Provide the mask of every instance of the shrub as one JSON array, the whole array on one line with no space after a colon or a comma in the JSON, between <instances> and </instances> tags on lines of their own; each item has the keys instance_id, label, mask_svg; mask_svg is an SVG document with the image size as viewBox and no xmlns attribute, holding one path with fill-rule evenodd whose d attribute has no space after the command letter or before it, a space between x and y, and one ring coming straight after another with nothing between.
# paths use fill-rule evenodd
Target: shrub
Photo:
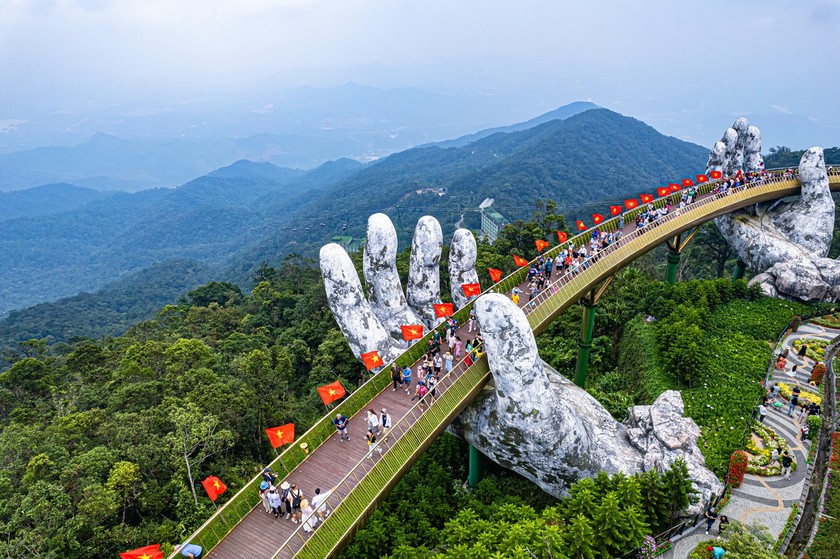
<instances>
[{"instance_id":1,"label":"shrub","mask_svg":"<svg viewBox=\"0 0 840 559\"><path fill-rule=\"evenodd\" d=\"M807 422L809 430L807 438L812 441L817 439L819 431L822 425L822 417L818 416L808 416Z\"/></svg>"},{"instance_id":2,"label":"shrub","mask_svg":"<svg viewBox=\"0 0 840 559\"><path fill-rule=\"evenodd\" d=\"M737 450L731 455L729 466L729 482L732 487L736 488L740 487L742 483L749 464L749 461L747 453L741 450Z\"/></svg>"},{"instance_id":3,"label":"shrub","mask_svg":"<svg viewBox=\"0 0 840 559\"><path fill-rule=\"evenodd\" d=\"M820 386L826 371L826 367L824 363L818 363L813 367L809 381L816 386Z\"/></svg>"}]
</instances>

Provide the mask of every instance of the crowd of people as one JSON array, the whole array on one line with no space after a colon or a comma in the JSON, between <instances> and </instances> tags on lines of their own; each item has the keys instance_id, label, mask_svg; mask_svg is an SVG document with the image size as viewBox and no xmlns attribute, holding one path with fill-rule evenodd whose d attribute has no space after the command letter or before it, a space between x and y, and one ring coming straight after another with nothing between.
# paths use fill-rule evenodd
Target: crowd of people
<instances>
[{"instance_id":1,"label":"crowd of people","mask_svg":"<svg viewBox=\"0 0 840 559\"><path fill-rule=\"evenodd\" d=\"M274 515L275 519L283 517L295 524L302 523L304 531L310 532L331 513L326 500L332 495L336 488L335 487L323 493L320 488L316 488L310 500L304 492L294 483L284 481L276 487L277 474L269 468L265 468L262 475L263 479L260 484L259 495L265 512Z\"/></svg>"}]
</instances>

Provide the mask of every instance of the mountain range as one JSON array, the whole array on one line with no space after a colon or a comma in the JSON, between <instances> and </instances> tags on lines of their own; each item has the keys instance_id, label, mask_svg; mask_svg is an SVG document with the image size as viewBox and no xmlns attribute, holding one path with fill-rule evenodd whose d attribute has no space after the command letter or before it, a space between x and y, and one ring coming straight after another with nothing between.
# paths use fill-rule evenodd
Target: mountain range
<instances>
[{"instance_id":1,"label":"mountain range","mask_svg":"<svg viewBox=\"0 0 840 559\"><path fill-rule=\"evenodd\" d=\"M368 215L384 211L396 219L401 243L409 243L416 219L425 214L437 216L448 236L459 222L476 230L479 226L478 204L486 198L495 198L494 208L511 221L531 215L535 199L554 198L569 218L591 219L588 214L605 210L607 205L703 168L708 149L662 135L640 121L610 111L580 106L583 111L567 110L568 116L478 134L476 141L456 140L452 146L428 145L403 151L366 165L349 159L333 161L307 171L242 160L172 189L154 189L133 193L103 193L70 187L80 200L60 211L61 204L48 204L44 199L59 195L54 186L0 195L0 207L26 205L26 196L43 201L28 204L41 207L0 216L0 253L7 265L0 269L0 313L96 290L158 264L157 278L170 262L193 261L210 272L193 275L247 284L261 262L275 263L293 251L314 258L322 245L336 235L363 237ZM65 337L57 332L33 326L25 332L50 333L56 340Z\"/></svg>"}]
</instances>

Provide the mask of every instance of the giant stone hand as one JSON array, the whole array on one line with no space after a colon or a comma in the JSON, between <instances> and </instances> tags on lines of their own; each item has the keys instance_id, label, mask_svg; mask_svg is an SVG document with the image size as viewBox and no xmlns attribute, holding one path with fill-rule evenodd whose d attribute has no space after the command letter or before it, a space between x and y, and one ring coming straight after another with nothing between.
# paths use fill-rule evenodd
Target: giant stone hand
<instances>
[{"instance_id":1,"label":"giant stone hand","mask_svg":"<svg viewBox=\"0 0 840 559\"><path fill-rule=\"evenodd\" d=\"M433 305L440 302L440 285L439 268L443 239L440 223L429 215L418 220L412 245L407 298L403 293L400 279L396 269L397 235L391 220L385 214L374 214L368 219L367 240L363 255L363 269L368 293L366 298L352 262L343 248L333 243L325 245L320 252L320 264L328 301L338 323L354 354L358 357L363 353L376 350L386 362L392 361L408 346L402 341L401 325L423 324L428 328L434 327L440 320L435 317ZM458 270L458 277L478 278L475 269L476 243L471 231L460 229L455 232L450 250L450 269ZM452 296L458 307L466 303L459 283L452 277Z\"/></svg>"},{"instance_id":2,"label":"giant stone hand","mask_svg":"<svg viewBox=\"0 0 840 559\"><path fill-rule=\"evenodd\" d=\"M485 390L465 410L451 428L487 456L533 481L555 496L563 496L571 484L583 477L594 477L599 471L633 473L654 469L665 469L680 457L685 460L697 488L702 492L705 503L722 488L718 479L704 466L704 459L697 446L700 430L691 419L683 417L683 402L678 392L668 391L649 406L632 407L626 424L617 422L592 396L560 375L541 360L525 314L504 295L489 293L476 299L475 310L487 352L494 390ZM400 347L378 317L402 316L406 303L401 301L395 263L395 244L384 245L378 239L391 222L379 214L369 220L368 241L372 255L381 255L375 277L369 274L366 254L365 273L371 295L371 306L366 301L349 258L338 245L326 245L321 252L321 267L330 306L355 354L377 348L387 361L399 353ZM461 229L454 235L449 264L454 298L461 279L475 277L475 240L469 232ZM422 267L424 282L437 286L433 269L434 251L419 252L427 266ZM418 225L411 261L418 252L417 236L428 239L429 224ZM384 301L395 301L386 312L370 307ZM371 226L382 230L371 235ZM370 286L373 280L387 285ZM409 296L409 302L423 300ZM423 318L423 309L414 309Z\"/></svg>"},{"instance_id":3,"label":"giant stone hand","mask_svg":"<svg viewBox=\"0 0 840 559\"><path fill-rule=\"evenodd\" d=\"M743 262L753 271L759 273L750 282L759 285L766 294L809 301L814 300L836 301L840 296L840 262L827 258L833 233L835 205L830 192L822 148L814 147L806 151L799 164L799 176L802 186L801 196L794 202L782 201L763 203L716 218L715 223ZM712 149L707 166L708 170L721 170L725 176L733 176L740 170L750 174L762 172L760 133L743 118L739 118Z\"/></svg>"}]
</instances>

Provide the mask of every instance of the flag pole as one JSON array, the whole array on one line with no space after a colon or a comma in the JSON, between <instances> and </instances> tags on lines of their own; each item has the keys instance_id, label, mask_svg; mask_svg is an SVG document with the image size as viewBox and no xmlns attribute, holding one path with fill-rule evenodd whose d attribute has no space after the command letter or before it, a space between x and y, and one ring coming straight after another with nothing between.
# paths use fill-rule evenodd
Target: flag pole
<instances>
[{"instance_id":1,"label":"flag pole","mask_svg":"<svg viewBox=\"0 0 840 559\"><path fill-rule=\"evenodd\" d=\"M281 465L283 467L287 474L290 472L283 462L279 452L276 448L275 450L277 453L278 458Z\"/></svg>"}]
</instances>

